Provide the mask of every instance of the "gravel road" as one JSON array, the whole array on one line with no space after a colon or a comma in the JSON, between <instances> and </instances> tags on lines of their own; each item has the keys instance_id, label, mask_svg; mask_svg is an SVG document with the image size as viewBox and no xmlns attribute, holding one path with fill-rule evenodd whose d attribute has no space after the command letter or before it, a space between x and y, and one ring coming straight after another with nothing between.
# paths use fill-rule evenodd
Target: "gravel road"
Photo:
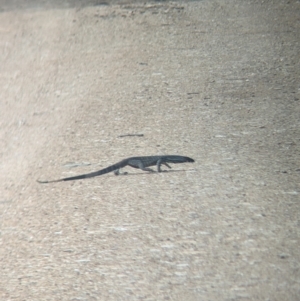
<instances>
[{"instance_id":1,"label":"gravel road","mask_svg":"<svg viewBox=\"0 0 300 301\"><path fill-rule=\"evenodd\" d=\"M231 300L297 301L300 295L300 27L300 1L215 0L172 2L89 1L84 5L78 1L2 1L0 8L0 300L88 300L212 300ZM98 170L131 156L145 156L158 154L182 155L194 158L196 163L173 165L171 171L152 174L127 167L128 176L117 176L110 174L83 180L40 185L36 180L50 180Z\"/></svg>"}]
</instances>

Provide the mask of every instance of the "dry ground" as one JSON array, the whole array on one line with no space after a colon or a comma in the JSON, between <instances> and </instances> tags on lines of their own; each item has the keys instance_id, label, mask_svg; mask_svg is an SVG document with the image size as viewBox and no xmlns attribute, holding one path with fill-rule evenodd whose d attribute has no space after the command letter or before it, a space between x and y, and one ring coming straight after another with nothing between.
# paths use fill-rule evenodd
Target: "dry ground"
<instances>
[{"instance_id":1,"label":"dry ground","mask_svg":"<svg viewBox=\"0 0 300 301\"><path fill-rule=\"evenodd\" d=\"M299 202L300 184L300 65L300 1L267 1L213 0L196 2L136 2L103 6L27 7L3 8L0 14L0 167L0 300L299 300L300 293L300 206ZM197 163L173 166L173 172L153 174L127 169L131 175L116 177L112 174L86 180L43 185L37 183L35 179L53 179L98 170L130 155L180 154L193 157ZM143 137L119 137L119 135L142 133Z\"/></svg>"}]
</instances>

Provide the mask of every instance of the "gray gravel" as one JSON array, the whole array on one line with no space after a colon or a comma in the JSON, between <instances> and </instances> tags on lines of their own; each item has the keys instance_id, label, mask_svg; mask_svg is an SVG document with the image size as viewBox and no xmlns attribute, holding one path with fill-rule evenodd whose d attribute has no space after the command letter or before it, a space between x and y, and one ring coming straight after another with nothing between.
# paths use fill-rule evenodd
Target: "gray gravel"
<instances>
[{"instance_id":1,"label":"gray gravel","mask_svg":"<svg viewBox=\"0 0 300 301\"><path fill-rule=\"evenodd\" d=\"M5 8L1 0L0 27L0 211L0 300L271 300L299 300L300 292L299 212L300 174L300 76L299 65L300 1L223 1L193 2L130 2L111 5L50 7L48 1L38 7ZM197 162L173 166L171 172L151 174L127 168L129 175L117 177L111 174L84 180L41 185L36 179L55 179L98 170L129 156L157 154L178 154L193 157ZM129 134L144 134L140 136L120 136Z\"/></svg>"}]
</instances>

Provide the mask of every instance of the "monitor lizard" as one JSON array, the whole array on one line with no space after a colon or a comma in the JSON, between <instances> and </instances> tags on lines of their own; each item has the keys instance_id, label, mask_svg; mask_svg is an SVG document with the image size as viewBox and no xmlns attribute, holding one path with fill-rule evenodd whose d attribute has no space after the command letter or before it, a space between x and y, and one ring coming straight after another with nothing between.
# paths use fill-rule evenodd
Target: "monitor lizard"
<instances>
[{"instance_id":1,"label":"monitor lizard","mask_svg":"<svg viewBox=\"0 0 300 301\"><path fill-rule=\"evenodd\" d=\"M56 182L76 180L94 177L108 173L114 170L115 176L120 174L119 170L125 166L129 166L140 169L144 171L154 172L155 171L147 167L152 166L157 166L158 172L161 172L161 165L165 165L169 168L171 168L167 163L177 163L194 162L194 159L188 157L175 155L163 155L159 156L153 156L131 157L123 160L115 164L101 170L94 172L71 177L64 178L56 180L44 181L37 180L37 182L42 183L51 183Z\"/></svg>"}]
</instances>

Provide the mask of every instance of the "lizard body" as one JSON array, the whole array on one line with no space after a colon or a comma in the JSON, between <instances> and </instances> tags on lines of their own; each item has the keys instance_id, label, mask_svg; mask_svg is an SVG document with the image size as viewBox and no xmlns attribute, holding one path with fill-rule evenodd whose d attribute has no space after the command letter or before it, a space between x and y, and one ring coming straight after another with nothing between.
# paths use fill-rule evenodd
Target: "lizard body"
<instances>
[{"instance_id":1,"label":"lizard body","mask_svg":"<svg viewBox=\"0 0 300 301\"><path fill-rule=\"evenodd\" d=\"M64 178L56 180L48 181L42 181L38 180L39 183L48 183L65 181L76 180L94 177L108 173L114 171L115 175L119 175L119 170L125 166L129 166L140 169L145 171L154 172L152 169L148 168L150 166L157 166L158 172L161 172L161 165L165 165L169 168L171 168L167 163L178 163L193 162L195 161L191 158L183 156L171 155L163 155L161 156L153 156L131 157L123 160L115 164L101 170L94 172L86 174L79 175L77 176Z\"/></svg>"}]
</instances>

